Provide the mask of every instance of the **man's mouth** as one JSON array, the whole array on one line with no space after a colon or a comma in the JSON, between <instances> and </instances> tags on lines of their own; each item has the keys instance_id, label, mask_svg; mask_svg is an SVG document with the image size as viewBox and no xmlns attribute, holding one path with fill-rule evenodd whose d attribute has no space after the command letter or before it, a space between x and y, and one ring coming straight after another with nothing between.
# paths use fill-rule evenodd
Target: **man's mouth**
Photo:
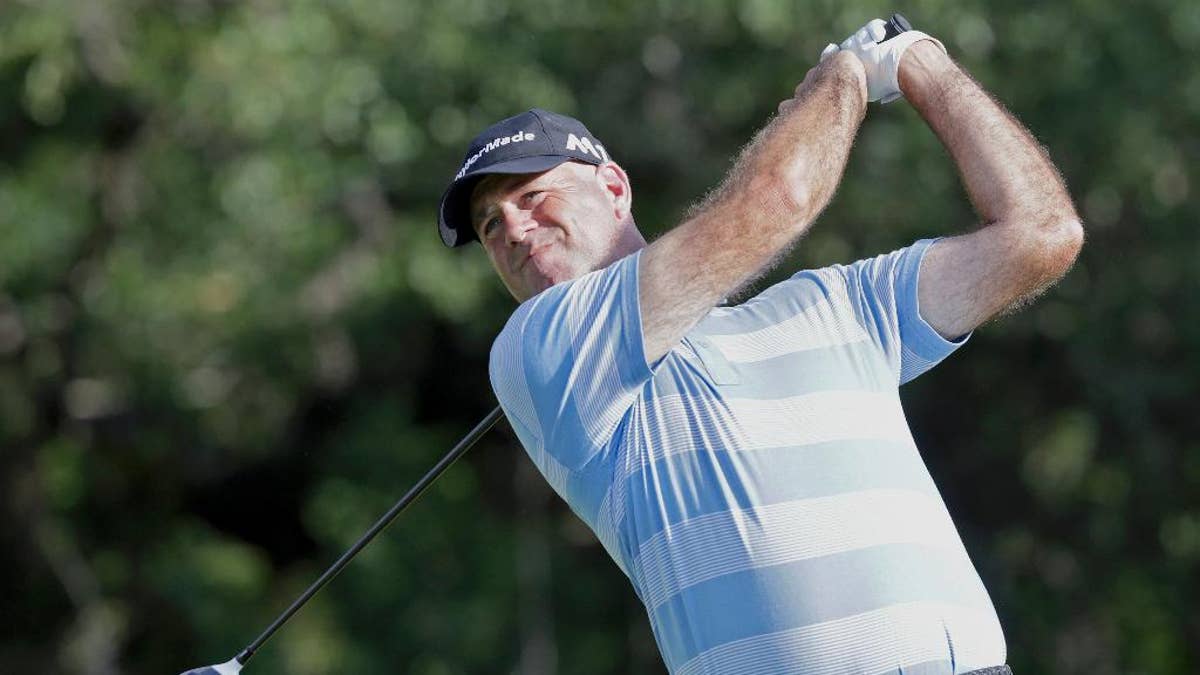
<instances>
[{"instance_id":1,"label":"man's mouth","mask_svg":"<svg viewBox=\"0 0 1200 675\"><path fill-rule=\"evenodd\" d=\"M519 267L524 267L530 260L546 251L550 246L550 244L543 244L531 248L528 253L522 256Z\"/></svg>"}]
</instances>

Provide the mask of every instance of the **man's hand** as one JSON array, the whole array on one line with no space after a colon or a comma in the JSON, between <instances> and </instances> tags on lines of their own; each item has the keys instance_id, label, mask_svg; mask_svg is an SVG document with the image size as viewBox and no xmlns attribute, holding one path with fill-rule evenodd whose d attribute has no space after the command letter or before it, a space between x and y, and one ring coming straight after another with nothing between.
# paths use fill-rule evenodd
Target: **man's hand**
<instances>
[{"instance_id":1,"label":"man's hand","mask_svg":"<svg viewBox=\"0 0 1200 675\"><path fill-rule=\"evenodd\" d=\"M829 44L821 54L822 62L838 51L850 52L859 58L864 67L867 77L868 101L888 103L903 96L898 81L899 64L906 50L916 42L927 40L937 45L944 54L945 49L941 42L921 31L907 30L887 39L887 24L881 19L873 19L845 40L839 45Z\"/></svg>"}]
</instances>

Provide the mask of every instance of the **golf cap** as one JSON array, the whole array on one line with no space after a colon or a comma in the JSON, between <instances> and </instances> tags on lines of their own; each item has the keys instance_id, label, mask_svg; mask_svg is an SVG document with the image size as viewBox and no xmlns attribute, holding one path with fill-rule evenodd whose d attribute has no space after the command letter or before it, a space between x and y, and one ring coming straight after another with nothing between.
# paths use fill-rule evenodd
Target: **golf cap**
<instances>
[{"instance_id":1,"label":"golf cap","mask_svg":"<svg viewBox=\"0 0 1200 675\"><path fill-rule=\"evenodd\" d=\"M473 139L458 172L441 198L438 221L440 235L446 246L457 247L478 239L472 226L470 212L470 197L475 186L485 175L537 173L548 170L572 159L598 166L609 160L608 153L582 123L570 117L536 108L493 124Z\"/></svg>"}]
</instances>

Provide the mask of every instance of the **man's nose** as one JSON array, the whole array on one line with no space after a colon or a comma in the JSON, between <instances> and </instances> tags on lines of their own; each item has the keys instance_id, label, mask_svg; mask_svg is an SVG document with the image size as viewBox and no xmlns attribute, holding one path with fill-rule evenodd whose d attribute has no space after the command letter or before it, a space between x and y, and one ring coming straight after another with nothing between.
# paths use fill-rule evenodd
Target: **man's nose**
<instances>
[{"instance_id":1,"label":"man's nose","mask_svg":"<svg viewBox=\"0 0 1200 675\"><path fill-rule=\"evenodd\" d=\"M515 245L523 242L528 231L536 227L536 223L529 212L520 209L510 203L501 206L501 212L506 240L510 245Z\"/></svg>"}]
</instances>

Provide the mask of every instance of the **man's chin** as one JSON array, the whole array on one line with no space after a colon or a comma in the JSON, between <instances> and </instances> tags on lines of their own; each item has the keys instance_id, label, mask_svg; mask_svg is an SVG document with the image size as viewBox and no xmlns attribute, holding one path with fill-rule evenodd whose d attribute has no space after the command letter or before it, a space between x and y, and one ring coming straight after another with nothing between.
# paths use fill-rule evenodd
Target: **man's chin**
<instances>
[{"instance_id":1,"label":"man's chin","mask_svg":"<svg viewBox=\"0 0 1200 675\"><path fill-rule=\"evenodd\" d=\"M529 292L528 297L532 297L558 284L581 276L587 272L575 272L567 270L557 270L548 274L542 273L537 274L535 279L531 280L530 284L526 288Z\"/></svg>"},{"instance_id":2,"label":"man's chin","mask_svg":"<svg viewBox=\"0 0 1200 675\"><path fill-rule=\"evenodd\" d=\"M543 277L534 285L534 293L535 295L544 291L559 283L555 279L547 277Z\"/></svg>"},{"instance_id":3,"label":"man's chin","mask_svg":"<svg viewBox=\"0 0 1200 675\"><path fill-rule=\"evenodd\" d=\"M539 294L555 284L552 280L543 277L532 283L526 285L518 291L510 286L509 290L519 302L523 302Z\"/></svg>"}]
</instances>

